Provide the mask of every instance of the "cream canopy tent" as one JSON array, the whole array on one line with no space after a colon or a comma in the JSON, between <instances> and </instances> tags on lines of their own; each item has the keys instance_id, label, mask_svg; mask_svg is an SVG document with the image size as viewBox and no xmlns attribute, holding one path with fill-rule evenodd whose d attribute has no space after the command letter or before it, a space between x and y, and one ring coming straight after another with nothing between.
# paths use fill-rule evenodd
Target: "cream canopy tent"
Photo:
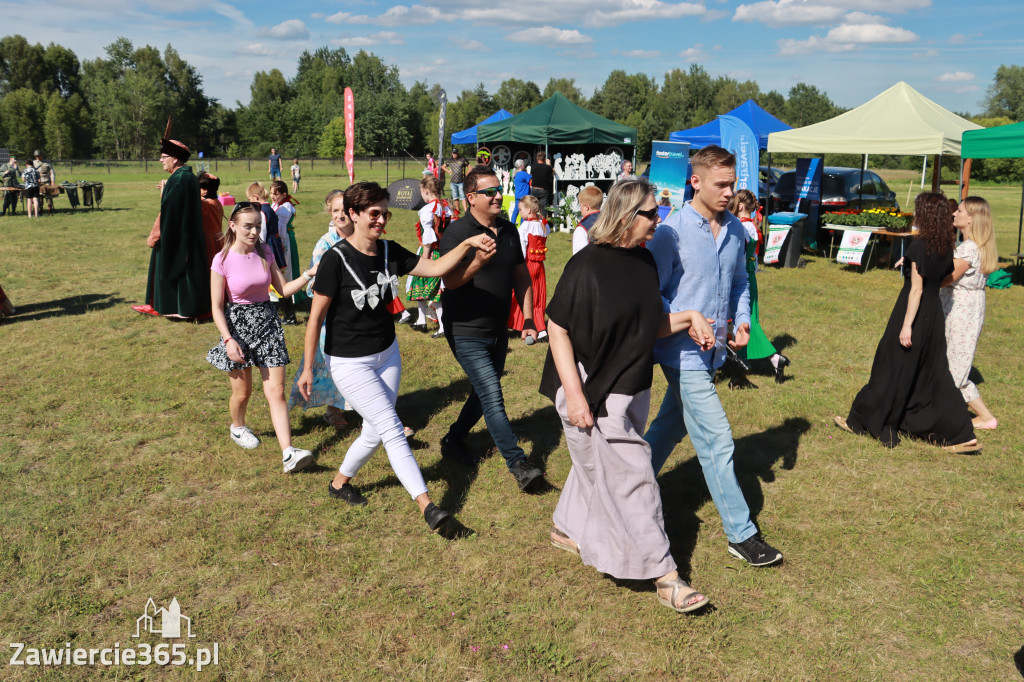
<instances>
[{"instance_id":1,"label":"cream canopy tent","mask_svg":"<svg viewBox=\"0 0 1024 682\"><path fill-rule=\"evenodd\" d=\"M947 110L920 94L906 83L901 81L861 106L828 120L793 130L770 133L767 147L768 153L835 153L913 155L960 155L963 131L978 129L982 127Z\"/></svg>"}]
</instances>

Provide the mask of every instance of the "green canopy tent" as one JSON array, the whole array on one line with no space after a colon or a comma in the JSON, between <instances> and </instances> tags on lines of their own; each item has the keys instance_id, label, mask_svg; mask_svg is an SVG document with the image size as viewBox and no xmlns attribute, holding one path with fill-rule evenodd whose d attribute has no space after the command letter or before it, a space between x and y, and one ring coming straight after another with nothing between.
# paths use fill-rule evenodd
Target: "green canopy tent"
<instances>
[{"instance_id":1,"label":"green canopy tent","mask_svg":"<svg viewBox=\"0 0 1024 682\"><path fill-rule=\"evenodd\" d=\"M1024 122L978 130L965 131L962 140L961 157L964 164L963 174L964 180L963 194L966 195L969 188L970 160L977 158L1024 158ZM1019 219L1017 252L1013 255L1019 265L1024 256L1021 252L1021 237L1024 226L1024 184L1022 184L1021 214Z\"/></svg>"},{"instance_id":2,"label":"green canopy tent","mask_svg":"<svg viewBox=\"0 0 1024 682\"><path fill-rule=\"evenodd\" d=\"M637 134L636 129L620 124L595 114L572 102L560 93L556 93L542 103L520 114L505 120L478 126L478 143L511 142L544 145L546 150L549 145L605 144L635 146Z\"/></svg>"}]
</instances>

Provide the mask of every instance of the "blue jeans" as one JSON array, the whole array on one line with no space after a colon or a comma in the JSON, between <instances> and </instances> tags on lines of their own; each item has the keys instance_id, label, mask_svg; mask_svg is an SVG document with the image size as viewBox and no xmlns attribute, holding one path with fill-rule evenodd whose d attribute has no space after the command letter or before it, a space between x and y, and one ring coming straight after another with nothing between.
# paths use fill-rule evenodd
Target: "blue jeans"
<instances>
[{"instance_id":1,"label":"blue jeans","mask_svg":"<svg viewBox=\"0 0 1024 682\"><path fill-rule=\"evenodd\" d=\"M472 385L472 389L456 421L449 430L448 437L458 441L464 439L483 415L487 428L496 446L504 457L509 468L526 457L506 414L500 380L505 365L508 343L507 336L497 337L451 336L449 341L456 359L466 373Z\"/></svg>"},{"instance_id":2,"label":"blue jeans","mask_svg":"<svg viewBox=\"0 0 1024 682\"><path fill-rule=\"evenodd\" d=\"M458 183L452 182L450 184L452 197L453 201L456 200L466 200L466 196L464 190L464 183L460 182Z\"/></svg>"},{"instance_id":3,"label":"blue jeans","mask_svg":"<svg viewBox=\"0 0 1024 682\"><path fill-rule=\"evenodd\" d=\"M738 543L756 534L757 530L750 518L749 508L736 478L733 461L734 443L729 423L713 383L714 370L682 370L661 365L669 386L659 412L644 437L652 449L652 463L656 476L674 448L688 432L702 468L706 483L722 519L724 531L730 542Z\"/></svg>"}]
</instances>

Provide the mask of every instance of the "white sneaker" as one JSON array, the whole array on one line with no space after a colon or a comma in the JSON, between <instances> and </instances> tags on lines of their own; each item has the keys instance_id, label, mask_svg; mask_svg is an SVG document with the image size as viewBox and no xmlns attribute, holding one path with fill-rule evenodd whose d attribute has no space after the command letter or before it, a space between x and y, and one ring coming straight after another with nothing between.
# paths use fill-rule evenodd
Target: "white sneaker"
<instances>
[{"instance_id":1,"label":"white sneaker","mask_svg":"<svg viewBox=\"0 0 1024 682\"><path fill-rule=\"evenodd\" d=\"M284 473L292 473L304 470L314 463L313 453L309 450L301 449L291 446L283 452L283 469Z\"/></svg>"},{"instance_id":2,"label":"white sneaker","mask_svg":"<svg viewBox=\"0 0 1024 682\"><path fill-rule=\"evenodd\" d=\"M246 425L237 430L233 427L230 428L230 435L232 440L241 447L247 449L254 449L259 446L260 440Z\"/></svg>"}]
</instances>

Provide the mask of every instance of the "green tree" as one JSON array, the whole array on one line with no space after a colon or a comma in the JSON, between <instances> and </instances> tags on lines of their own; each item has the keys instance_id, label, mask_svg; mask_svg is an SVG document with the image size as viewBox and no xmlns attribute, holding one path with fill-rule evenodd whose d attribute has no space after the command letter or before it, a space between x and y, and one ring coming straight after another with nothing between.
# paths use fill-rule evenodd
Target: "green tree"
<instances>
[{"instance_id":1,"label":"green tree","mask_svg":"<svg viewBox=\"0 0 1024 682\"><path fill-rule=\"evenodd\" d=\"M794 127L801 127L832 118L839 112L829 97L815 86L800 82L790 89L786 105L786 122Z\"/></svg>"},{"instance_id":2,"label":"green tree","mask_svg":"<svg viewBox=\"0 0 1024 682\"><path fill-rule=\"evenodd\" d=\"M321 157L334 158L339 158L344 156L346 144L344 129L344 116L338 116L331 120L323 130L317 149L317 155Z\"/></svg>"},{"instance_id":3,"label":"green tree","mask_svg":"<svg viewBox=\"0 0 1024 682\"><path fill-rule=\"evenodd\" d=\"M531 81L525 81L514 78L509 78L502 82L494 96L493 101L497 108L504 109L513 114L519 114L539 104L542 100L541 93L537 84Z\"/></svg>"},{"instance_id":4,"label":"green tree","mask_svg":"<svg viewBox=\"0 0 1024 682\"><path fill-rule=\"evenodd\" d=\"M84 100L76 93L65 99L57 92L52 92L46 102L44 125L47 157L59 160L84 156L89 151L85 146L87 138Z\"/></svg>"},{"instance_id":5,"label":"green tree","mask_svg":"<svg viewBox=\"0 0 1024 682\"><path fill-rule=\"evenodd\" d=\"M27 88L21 88L7 94L0 102L0 118L4 121L7 137L6 143L8 147L26 158L36 147L45 148L44 122L47 102L46 97L34 90Z\"/></svg>"},{"instance_id":6,"label":"green tree","mask_svg":"<svg viewBox=\"0 0 1024 682\"><path fill-rule=\"evenodd\" d=\"M785 122L788 115L786 109L786 101L784 96L776 90L772 90L767 93L760 95L757 99L758 104L769 113Z\"/></svg>"},{"instance_id":7,"label":"green tree","mask_svg":"<svg viewBox=\"0 0 1024 682\"><path fill-rule=\"evenodd\" d=\"M542 96L542 100L546 100L556 92L560 92L569 100L581 106L585 104L585 98L580 88L576 86L574 78L550 78L545 87Z\"/></svg>"},{"instance_id":8,"label":"green tree","mask_svg":"<svg viewBox=\"0 0 1024 682\"><path fill-rule=\"evenodd\" d=\"M630 75L621 70L614 70L609 75L605 82L594 94L590 103L591 110L600 115L624 124L631 113L644 111L653 104L658 94L658 87L653 78L641 73Z\"/></svg>"},{"instance_id":9,"label":"green tree","mask_svg":"<svg viewBox=\"0 0 1024 682\"><path fill-rule=\"evenodd\" d=\"M714 101L716 109L722 115L749 100L757 101L761 93L758 84L752 80L742 81L737 81L731 78L717 78Z\"/></svg>"},{"instance_id":10,"label":"green tree","mask_svg":"<svg viewBox=\"0 0 1024 682\"><path fill-rule=\"evenodd\" d=\"M986 109L986 115L990 117L1007 116L1015 122L1024 121L1024 66L1008 65L1001 65L997 70L992 84L988 91L988 95L985 101Z\"/></svg>"},{"instance_id":11,"label":"green tree","mask_svg":"<svg viewBox=\"0 0 1024 682\"><path fill-rule=\"evenodd\" d=\"M45 89L44 85L47 81L47 74L44 49L40 44L32 45L21 35L12 35L0 39L0 97L18 90L27 89L39 92Z\"/></svg>"},{"instance_id":12,"label":"green tree","mask_svg":"<svg viewBox=\"0 0 1024 682\"><path fill-rule=\"evenodd\" d=\"M667 130L671 131L689 128L708 122L721 112L717 111L715 103L715 94L716 84L703 67L692 63L688 71L673 69L665 74L660 96L655 107L659 119L665 122Z\"/></svg>"}]
</instances>

